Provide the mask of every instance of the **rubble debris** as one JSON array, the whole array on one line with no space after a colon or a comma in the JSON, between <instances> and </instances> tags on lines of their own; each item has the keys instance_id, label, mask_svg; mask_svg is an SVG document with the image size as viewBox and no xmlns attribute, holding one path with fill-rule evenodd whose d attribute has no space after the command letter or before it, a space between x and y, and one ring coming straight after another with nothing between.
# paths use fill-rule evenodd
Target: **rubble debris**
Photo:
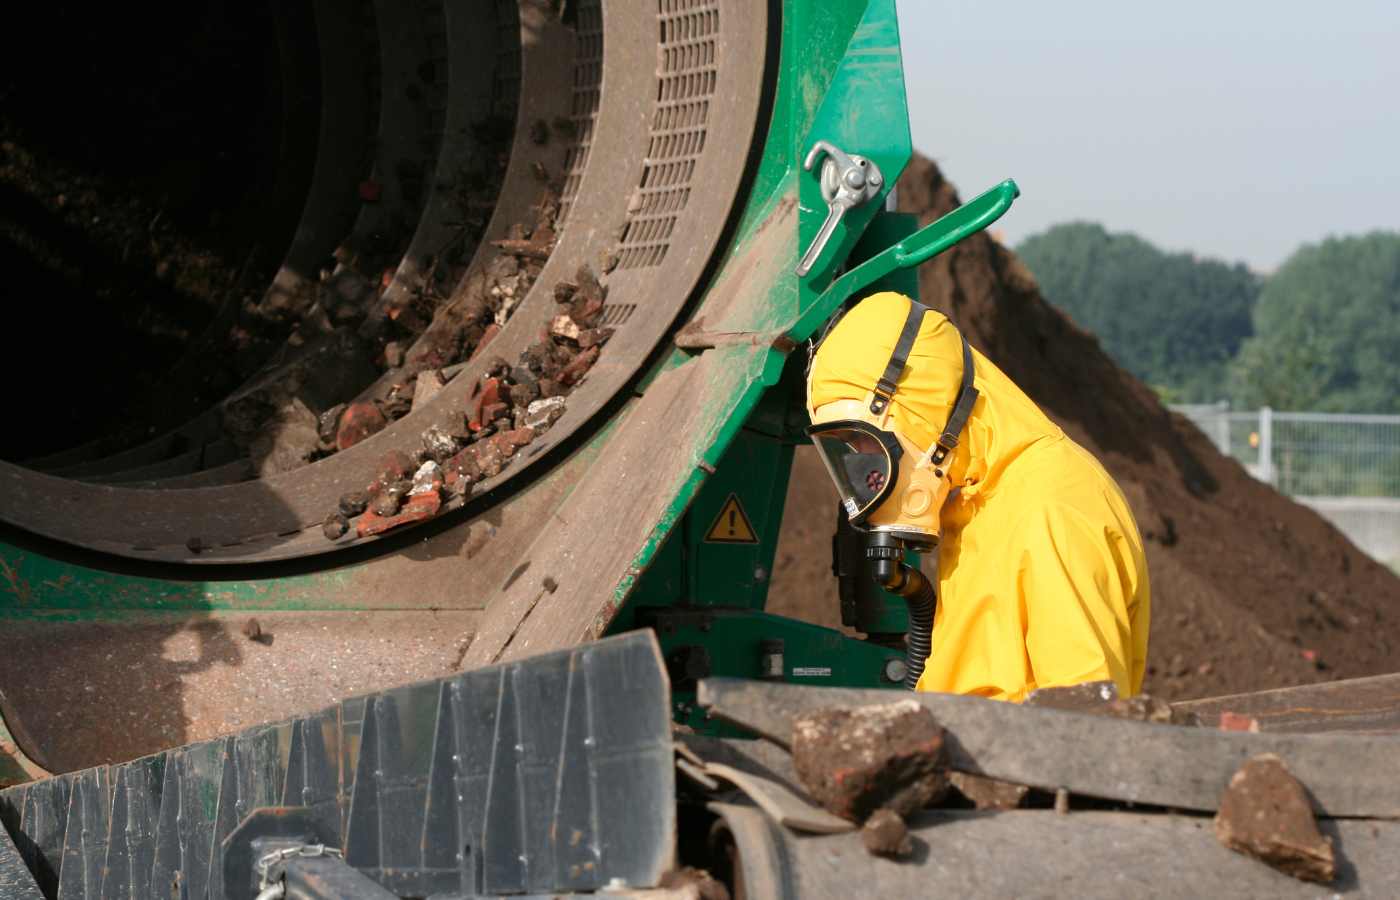
<instances>
[{"instance_id":1,"label":"rubble debris","mask_svg":"<svg viewBox=\"0 0 1400 900\"><path fill-rule=\"evenodd\" d=\"M554 396L532 402L527 407L521 425L540 431L546 429L561 417L565 411L566 401L563 396Z\"/></svg>"},{"instance_id":2,"label":"rubble debris","mask_svg":"<svg viewBox=\"0 0 1400 900\"><path fill-rule=\"evenodd\" d=\"M444 387L445 383L437 371L431 369L420 372L416 380L410 409L420 409L426 406Z\"/></svg>"},{"instance_id":3,"label":"rubble debris","mask_svg":"<svg viewBox=\"0 0 1400 900\"><path fill-rule=\"evenodd\" d=\"M454 455L459 450L459 443L456 437L437 426L432 426L421 435L424 454L430 459L438 463L444 463Z\"/></svg>"},{"instance_id":4,"label":"rubble debris","mask_svg":"<svg viewBox=\"0 0 1400 900\"><path fill-rule=\"evenodd\" d=\"M978 810L1006 811L1018 808L1024 800L1030 790L1027 786L971 773L954 771L949 774L950 784Z\"/></svg>"},{"instance_id":5,"label":"rubble debris","mask_svg":"<svg viewBox=\"0 0 1400 900\"><path fill-rule=\"evenodd\" d=\"M437 515L441 507L444 483L441 469L432 461L423 464L418 470L412 483L402 482L391 487L397 489L404 485L407 499L400 510L389 514L381 513L374 504L357 522L356 530L357 536L362 537L380 534L407 524L425 521Z\"/></svg>"},{"instance_id":6,"label":"rubble debris","mask_svg":"<svg viewBox=\"0 0 1400 900\"><path fill-rule=\"evenodd\" d=\"M607 327L585 329L580 331L576 339L581 349L587 349L602 345L613 335L614 329Z\"/></svg>"},{"instance_id":7,"label":"rubble debris","mask_svg":"<svg viewBox=\"0 0 1400 900\"><path fill-rule=\"evenodd\" d=\"M369 512L380 517L389 517L397 514L412 485L409 481L400 481L382 485L375 493L369 507Z\"/></svg>"},{"instance_id":8,"label":"rubble debris","mask_svg":"<svg viewBox=\"0 0 1400 900\"><path fill-rule=\"evenodd\" d=\"M1238 731L1250 733L1257 733L1261 730L1258 720L1247 715L1226 711L1220 714L1218 725L1219 730L1226 731Z\"/></svg>"},{"instance_id":9,"label":"rubble debris","mask_svg":"<svg viewBox=\"0 0 1400 900\"><path fill-rule=\"evenodd\" d=\"M1115 683L1111 681L1095 681L1075 685L1041 688L1031 692L1024 701L1025 705L1080 712L1102 712L1107 705L1118 699L1119 695Z\"/></svg>"},{"instance_id":10,"label":"rubble debris","mask_svg":"<svg viewBox=\"0 0 1400 900\"><path fill-rule=\"evenodd\" d=\"M512 238L490 241L489 243L505 252L516 256L547 261L552 250L551 246L526 239Z\"/></svg>"},{"instance_id":11,"label":"rubble debris","mask_svg":"<svg viewBox=\"0 0 1400 900\"><path fill-rule=\"evenodd\" d=\"M374 478L374 485L384 485L394 483L405 479L416 470L415 462L409 455L401 450L390 450L377 460ZM377 490L372 484L369 491L373 495Z\"/></svg>"},{"instance_id":12,"label":"rubble debris","mask_svg":"<svg viewBox=\"0 0 1400 900\"><path fill-rule=\"evenodd\" d=\"M270 646L272 642L272 635L264 631L256 618L249 618L244 623L241 629L242 634L250 641Z\"/></svg>"},{"instance_id":13,"label":"rubble debris","mask_svg":"<svg viewBox=\"0 0 1400 900\"><path fill-rule=\"evenodd\" d=\"M1174 709L1168 702L1148 694L1140 694L1127 698L1120 697L1113 681L1096 681L1070 686L1042 688L1032 692L1024 701L1027 705L1162 724L1197 726L1201 724L1198 715L1187 711Z\"/></svg>"},{"instance_id":14,"label":"rubble debris","mask_svg":"<svg viewBox=\"0 0 1400 900\"><path fill-rule=\"evenodd\" d=\"M558 377L560 383L569 386L573 386L580 382L584 375L597 359L600 353L600 348L596 345L582 351L560 370Z\"/></svg>"},{"instance_id":15,"label":"rubble debris","mask_svg":"<svg viewBox=\"0 0 1400 900\"><path fill-rule=\"evenodd\" d=\"M328 540L337 540L349 531L349 523L347 517L338 512L333 512L323 521L323 533Z\"/></svg>"},{"instance_id":16,"label":"rubble debris","mask_svg":"<svg viewBox=\"0 0 1400 900\"><path fill-rule=\"evenodd\" d=\"M577 341L581 330L577 323L565 313L555 317L550 323L550 335L572 341Z\"/></svg>"},{"instance_id":17,"label":"rubble debris","mask_svg":"<svg viewBox=\"0 0 1400 900\"><path fill-rule=\"evenodd\" d=\"M890 809L882 808L875 811L865 822L861 830L861 838L866 851L872 855L895 859L908 857L913 851L914 845L903 817Z\"/></svg>"},{"instance_id":18,"label":"rubble debris","mask_svg":"<svg viewBox=\"0 0 1400 900\"><path fill-rule=\"evenodd\" d=\"M341 451L346 450L383 429L387 424L387 419L374 402L357 402L346 407L341 416L336 428L335 445L336 449Z\"/></svg>"},{"instance_id":19,"label":"rubble debris","mask_svg":"<svg viewBox=\"0 0 1400 900\"><path fill-rule=\"evenodd\" d=\"M291 397L285 406L264 420L260 429L246 449L255 469L261 477L267 477L296 469L309 462L321 447L318 418L298 397Z\"/></svg>"},{"instance_id":20,"label":"rubble debris","mask_svg":"<svg viewBox=\"0 0 1400 900\"><path fill-rule=\"evenodd\" d=\"M696 900L731 900L731 896L726 886L707 871L687 866L664 873L658 886L665 892L674 892L676 897L687 897Z\"/></svg>"},{"instance_id":21,"label":"rubble debris","mask_svg":"<svg viewBox=\"0 0 1400 900\"><path fill-rule=\"evenodd\" d=\"M402 344L398 340L385 343L383 353L385 366L389 369L396 369L400 367L404 364L405 354Z\"/></svg>"},{"instance_id":22,"label":"rubble debris","mask_svg":"<svg viewBox=\"0 0 1400 900\"><path fill-rule=\"evenodd\" d=\"M1178 709L1160 698L1147 694L1139 694L1129 698L1119 698L1109 703L1105 713L1115 717L1162 724L1196 727L1201 725L1200 717L1196 713Z\"/></svg>"},{"instance_id":23,"label":"rubble debris","mask_svg":"<svg viewBox=\"0 0 1400 900\"><path fill-rule=\"evenodd\" d=\"M858 823L883 806L903 816L922 808L947 791L948 783L943 730L929 711L911 698L892 703L858 707L829 707L793 719L792 753L795 770L810 795L822 806L837 815Z\"/></svg>"},{"instance_id":24,"label":"rubble debris","mask_svg":"<svg viewBox=\"0 0 1400 900\"><path fill-rule=\"evenodd\" d=\"M410 497L419 496L429 492L441 491L444 474L437 462L430 460L423 463L414 476L409 493Z\"/></svg>"},{"instance_id":25,"label":"rubble debris","mask_svg":"<svg viewBox=\"0 0 1400 900\"><path fill-rule=\"evenodd\" d=\"M1255 858L1295 878L1326 884L1336 877L1335 851L1330 839L1319 831L1306 790L1290 773L1281 759L1273 754L1261 754L1250 759L1235 773L1222 797L1214 823L1217 838L1227 848Z\"/></svg>"},{"instance_id":26,"label":"rubble debris","mask_svg":"<svg viewBox=\"0 0 1400 900\"><path fill-rule=\"evenodd\" d=\"M434 513L440 507L442 491L462 497L477 483L502 472L519 451L547 430L566 412L566 393L583 380L614 330L600 325L606 292L587 265L578 268L574 281L557 284L554 295L561 308L537 341L525 348L514 365L499 356L488 358L457 425L438 423L423 431L416 462L437 465ZM498 257L472 285L470 295L451 307L473 323L469 332L452 335L440 327L423 352L410 354L401 373L406 380L394 384L378 404L363 400L344 409L337 427L337 447L342 433L376 409L385 423L429 402L446 384L440 372L458 357L480 355L498 322L481 325L490 316L509 313L511 299L527 290L540 271L526 254ZM405 453L388 468L382 465L366 494L367 510L342 498L342 515L362 517L356 526L357 535L377 534L408 521L419 521L428 506L427 501L414 502L415 489L400 486L413 470ZM553 227L538 221L530 240L553 239ZM525 240L525 228L509 240ZM411 382L413 400L405 400Z\"/></svg>"},{"instance_id":27,"label":"rubble debris","mask_svg":"<svg viewBox=\"0 0 1400 900\"><path fill-rule=\"evenodd\" d=\"M317 421L317 430L323 449L333 447L340 417L348 404L344 403L338 403L319 414Z\"/></svg>"},{"instance_id":28,"label":"rubble debris","mask_svg":"<svg viewBox=\"0 0 1400 900\"><path fill-rule=\"evenodd\" d=\"M363 513L367 508L370 501L369 493L365 491L351 491L341 496L338 505L338 510L341 515L347 518L353 518Z\"/></svg>"},{"instance_id":29,"label":"rubble debris","mask_svg":"<svg viewBox=\"0 0 1400 900\"><path fill-rule=\"evenodd\" d=\"M335 408L352 397L362 384L374 377L374 369L367 361L367 347L347 328L331 330L326 322L327 332L298 344L299 333L294 333L283 353L284 358L221 403L220 414L225 433L234 444L248 451L257 463L272 454L285 464L272 466L273 473L304 464L316 448L306 444L306 438L314 434L318 443L325 428L325 418L338 417ZM293 423L298 433L295 441L285 435Z\"/></svg>"}]
</instances>

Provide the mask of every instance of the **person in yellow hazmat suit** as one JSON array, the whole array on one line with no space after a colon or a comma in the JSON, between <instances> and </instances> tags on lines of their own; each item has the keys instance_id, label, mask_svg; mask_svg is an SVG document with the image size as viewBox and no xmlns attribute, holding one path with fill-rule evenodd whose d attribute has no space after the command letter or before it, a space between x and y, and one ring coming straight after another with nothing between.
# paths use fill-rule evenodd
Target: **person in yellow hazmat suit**
<instances>
[{"instance_id":1,"label":"person in yellow hazmat suit","mask_svg":"<svg viewBox=\"0 0 1400 900\"><path fill-rule=\"evenodd\" d=\"M864 299L826 330L812 356L807 380L809 429L853 525L926 551L938 546L938 590L931 645L916 688L1019 701L1036 689L1110 680L1124 697L1141 691L1149 631L1149 583L1142 541L1121 490L1097 460L1063 433L1001 370L973 349L948 318L897 293L879 293Z\"/></svg>"}]
</instances>

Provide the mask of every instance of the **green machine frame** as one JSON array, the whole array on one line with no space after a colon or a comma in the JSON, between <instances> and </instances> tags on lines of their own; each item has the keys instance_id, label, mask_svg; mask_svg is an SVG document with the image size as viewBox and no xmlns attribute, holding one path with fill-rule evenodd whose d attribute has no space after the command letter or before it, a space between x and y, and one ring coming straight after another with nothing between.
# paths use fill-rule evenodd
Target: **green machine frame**
<instances>
[{"instance_id":1,"label":"green machine frame","mask_svg":"<svg viewBox=\"0 0 1400 900\"><path fill-rule=\"evenodd\" d=\"M895 290L917 299L917 266L999 219L1020 193L1009 179L920 231L913 216L885 211L885 200L912 153L894 0L823 4L787 3L783 23L783 58L772 124L749 209L730 257L737 256L777 199L795 188L800 211L797 246L805 249L820 230L827 211L818 176L793 166L820 139L872 160L886 176L874 198L847 211L810 273L771 287L769 310L797 309L796 323L783 330L780 319L706 323L714 337L778 333L765 383L739 406L721 455L663 540L633 566L642 575L620 602L612 633L645 626L656 630L671 674L676 720L699 730L722 730L694 704L694 682L710 675L773 679L828 686L897 688L904 658L903 648L765 612L795 446L805 442L804 344L841 306L875 290ZM881 631L886 634L907 631L907 615L902 599L874 588L883 597ZM809 101L820 78L827 78L822 101L814 106ZM743 520L734 539L736 507ZM802 60L787 58L796 49Z\"/></svg>"},{"instance_id":2,"label":"green machine frame","mask_svg":"<svg viewBox=\"0 0 1400 900\"><path fill-rule=\"evenodd\" d=\"M887 287L915 295L914 267L999 219L1018 194L1008 180L926 227L884 209L887 197L912 154L895 0L772 0L781 21L781 42L766 139L753 171L743 212L700 306L707 315L682 332L649 377L699 362L699 355L713 355L731 375L704 397L704 425L675 450L696 465L671 486L667 506L600 607L593 635L644 626L655 627L671 661L679 720L700 726L685 679L701 674L772 677L828 685L892 687L886 664L902 657L901 649L764 612L794 447L802 442L804 343L840 307L872 288ZM27 541L0 544L0 620L117 618L134 613L368 608L362 583L375 560L346 562L324 571L182 578L62 559ZM866 158L884 173L884 182L865 203L846 210L810 271L799 279L792 270L828 214L818 175L801 167L808 151L819 139ZM579 453L605 456L613 428L606 426ZM0 778L14 745L0 718ZM901 630L902 601L890 598L891 631Z\"/></svg>"}]
</instances>

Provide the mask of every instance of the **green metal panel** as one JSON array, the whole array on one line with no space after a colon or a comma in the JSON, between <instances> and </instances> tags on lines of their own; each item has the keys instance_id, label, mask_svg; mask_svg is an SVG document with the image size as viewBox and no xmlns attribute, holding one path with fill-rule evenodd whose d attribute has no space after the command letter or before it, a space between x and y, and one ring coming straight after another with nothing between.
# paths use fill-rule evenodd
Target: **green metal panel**
<instances>
[{"instance_id":1,"label":"green metal panel","mask_svg":"<svg viewBox=\"0 0 1400 900\"><path fill-rule=\"evenodd\" d=\"M676 720L706 734L726 733L696 707L694 685L678 677L675 668L678 653L689 647L706 647L713 674L739 673L739 677L759 677L762 641L782 640L784 681L817 686L899 687L883 676L887 662L903 659L903 651L882 647L848 637L838 631L766 613L743 610L704 609L675 611L653 624L672 671L673 703Z\"/></svg>"},{"instance_id":2,"label":"green metal panel","mask_svg":"<svg viewBox=\"0 0 1400 900\"><path fill-rule=\"evenodd\" d=\"M744 430L729 448L724 463L706 484L682 526L681 543L695 552L689 568L690 596L696 604L716 603L762 609L765 604L791 467L793 446ZM731 534L740 539L747 537L746 530L753 532L754 544L728 539Z\"/></svg>"}]
</instances>

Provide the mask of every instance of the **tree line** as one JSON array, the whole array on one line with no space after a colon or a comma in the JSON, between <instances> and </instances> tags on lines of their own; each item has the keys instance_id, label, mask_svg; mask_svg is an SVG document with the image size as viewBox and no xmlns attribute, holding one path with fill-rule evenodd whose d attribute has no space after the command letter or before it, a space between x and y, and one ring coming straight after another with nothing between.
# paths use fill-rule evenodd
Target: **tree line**
<instances>
[{"instance_id":1,"label":"tree line","mask_svg":"<svg viewBox=\"0 0 1400 900\"><path fill-rule=\"evenodd\" d=\"M1240 264L1163 251L1134 234L1110 232L1097 223L1078 222L1058 225L1024 240L1015 250L1035 276L1046 299L1097 336L1115 361L1156 389L1168 403L1229 401L1234 409L1268 405L1281 410L1400 413L1400 232L1379 231L1359 236L1334 237L1298 248L1274 273L1263 277Z\"/></svg>"}]
</instances>

